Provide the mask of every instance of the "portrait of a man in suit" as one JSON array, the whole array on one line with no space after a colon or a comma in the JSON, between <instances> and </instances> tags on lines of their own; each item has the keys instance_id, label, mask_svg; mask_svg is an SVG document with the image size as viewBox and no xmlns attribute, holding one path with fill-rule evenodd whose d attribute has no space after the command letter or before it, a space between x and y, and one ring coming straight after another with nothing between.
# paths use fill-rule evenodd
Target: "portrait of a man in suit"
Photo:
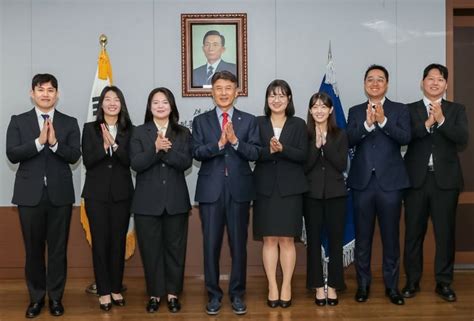
<instances>
[{"instance_id":1,"label":"portrait of a man in suit","mask_svg":"<svg viewBox=\"0 0 474 321\"><path fill-rule=\"evenodd\" d=\"M208 30L205 34L202 40L202 51L206 59L206 63L192 70L192 87L196 87L211 88L211 77L217 72L226 70L237 76L237 69L235 63L224 61L222 56L226 50L226 40L223 34L216 30Z\"/></svg>"}]
</instances>

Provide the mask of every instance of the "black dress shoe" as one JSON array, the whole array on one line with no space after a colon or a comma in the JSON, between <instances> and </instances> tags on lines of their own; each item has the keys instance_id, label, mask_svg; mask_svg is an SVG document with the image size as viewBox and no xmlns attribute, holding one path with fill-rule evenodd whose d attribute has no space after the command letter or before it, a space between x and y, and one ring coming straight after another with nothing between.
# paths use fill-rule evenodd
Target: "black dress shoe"
<instances>
[{"instance_id":1,"label":"black dress shoe","mask_svg":"<svg viewBox=\"0 0 474 321\"><path fill-rule=\"evenodd\" d=\"M271 308L276 308L278 307L280 302L278 301L280 300L273 300L267 299L267 305Z\"/></svg>"},{"instance_id":2,"label":"black dress shoe","mask_svg":"<svg viewBox=\"0 0 474 321\"><path fill-rule=\"evenodd\" d=\"M243 299L239 297L235 297L230 301L232 301L231 304L233 312L237 315L242 315L247 313L247 308L245 303Z\"/></svg>"},{"instance_id":3,"label":"black dress shoe","mask_svg":"<svg viewBox=\"0 0 474 321\"><path fill-rule=\"evenodd\" d=\"M279 302L280 307L285 308L287 308L291 306L292 302L291 298L290 300L280 300Z\"/></svg>"},{"instance_id":4,"label":"black dress shoe","mask_svg":"<svg viewBox=\"0 0 474 321\"><path fill-rule=\"evenodd\" d=\"M388 296L392 304L399 305L404 305L404 299L403 297L398 290L399 289L386 289L385 294L386 292L386 296Z\"/></svg>"},{"instance_id":5,"label":"black dress shoe","mask_svg":"<svg viewBox=\"0 0 474 321\"><path fill-rule=\"evenodd\" d=\"M168 305L168 310L173 313L176 313L180 311L181 307L181 305L178 299L179 298L171 298L168 302L167 307Z\"/></svg>"},{"instance_id":6,"label":"black dress shoe","mask_svg":"<svg viewBox=\"0 0 474 321\"><path fill-rule=\"evenodd\" d=\"M125 306L126 303L124 298L115 300L112 296L111 299L111 300L114 305L122 307Z\"/></svg>"},{"instance_id":7,"label":"black dress shoe","mask_svg":"<svg viewBox=\"0 0 474 321\"><path fill-rule=\"evenodd\" d=\"M105 304L100 303L99 305L101 310L106 311L110 311L112 307L112 303L110 302L108 303L103 303Z\"/></svg>"},{"instance_id":8,"label":"black dress shoe","mask_svg":"<svg viewBox=\"0 0 474 321\"><path fill-rule=\"evenodd\" d=\"M44 306L44 300L39 301L41 302L30 303L26 311L25 316L27 318L34 318L39 315L41 311Z\"/></svg>"},{"instance_id":9,"label":"black dress shoe","mask_svg":"<svg viewBox=\"0 0 474 321\"><path fill-rule=\"evenodd\" d=\"M60 300L50 300L49 302L49 306L50 314L54 316L60 316L64 314L64 308Z\"/></svg>"},{"instance_id":10,"label":"black dress shoe","mask_svg":"<svg viewBox=\"0 0 474 321\"><path fill-rule=\"evenodd\" d=\"M453 302L456 301L456 294L455 294L454 290L451 289L449 284L439 283L437 283L435 291L441 298L449 302Z\"/></svg>"},{"instance_id":11,"label":"black dress shoe","mask_svg":"<svg viewBox=\"0 0 474 321\"><path fill-rule=\"evenodd\" d=\"M402 294L404 298L411 298L415 296L417 291L418 293L420 290L419 284L413 284L407 283L403 289L402 290Z\"/></svg>"},{"instance_id":12,"label":"black dress shoe","mask_svg":"<svg viewBox=\"0 0 474 321\"><path fill-rule=\"evenodd\" d=\"M338 298L329 298L328 296L327 300L327 304L330 306L334 306L338 305Z\"/></svg>"},{"instance_id":13,"label":"black dress shoe","mask_svg":"<svg viewBox=\"0 0 474 321\"><path fill-rule=\"evenodd\" d=\"M315 304L319 306L325 306L327 302L326 299L327 298L321 299L315 298Z\"/></svg>"},{"instance_id":14,"label":"black dress shoe","mask_svg":"<svg viewBox=\"0 0 474 321\"><path fill-rule=\"evenodd\" d=\"M365 302L366 302L369 296L370 290L370 288L368 287L360 287L362 286L358 287L357 291L355 295L355 300L360 303Z\"/></svg>"},{"instance_id":15,"label":"black dress shoe","mask_svg":"<svg viewBox=\"0 0 474 321\"><path fill-rule=\"evenodd\" d=\"M154 298L150 298L149 302L147 303L146 310L149 313L153 313L158 311L159 309L160 301L157 300L157 298L152 297Z\"/></svg>"},{"instance_id":16,"label":"black dress shoe","mask_svg":"<svg viewBox=\"0 0 474 321\"><path fill-rule=\"evenodd\" d=\"M221 304L220 300L216 298L213 298L209 300L206 306L206 313L209 315L217 315L219 312L221 308Z\"/></svg>"}]
</instances>

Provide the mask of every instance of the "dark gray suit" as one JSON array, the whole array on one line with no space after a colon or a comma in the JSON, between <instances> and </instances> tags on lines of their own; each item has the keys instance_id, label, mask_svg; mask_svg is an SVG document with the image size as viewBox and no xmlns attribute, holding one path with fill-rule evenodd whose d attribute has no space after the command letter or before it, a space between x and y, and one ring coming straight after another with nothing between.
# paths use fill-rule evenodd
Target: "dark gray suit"
<instances>
[{"instance_id":1,"label":"dark gray suit","mask_svg":"<svg viewBox=\"0 0 474 321\"><path fill-rule=\"evenodd\" d=\"M207 63L193 70L192 77L192 87L203 87L203 85L210 85L212 76L208 78L207 71ZM226 70L230 72L237 76L236 64L226 62L222 59L213 73Z\"/></svg>"},{"instance_id":2,"label":"dark gray suit","mask_svg":"<svg viewBox=\"0 0 474 321\"><path fill-rule=\"evenodd\" d=\"M49 300L61 300L65 286L67 267L66 253L72 205L75 200L71 169L69 165L77 162L80 157L80 131L76 119L63 114L56 110L53 117L53 124L58 142L57 151L53 152L46 144L39 153L35 144L35 140L40 133L36 111L33 109L28 112L18 115L12 116L7 132L7 157L13 163L20 163L16 175L13 198L12 202L18 206L25 245L26 258L25 271L31 302L40 302L48 291ZM44 254L46 243L48 244L48 260L47 269L44 259Z\"/></svg>"}]
</instances>

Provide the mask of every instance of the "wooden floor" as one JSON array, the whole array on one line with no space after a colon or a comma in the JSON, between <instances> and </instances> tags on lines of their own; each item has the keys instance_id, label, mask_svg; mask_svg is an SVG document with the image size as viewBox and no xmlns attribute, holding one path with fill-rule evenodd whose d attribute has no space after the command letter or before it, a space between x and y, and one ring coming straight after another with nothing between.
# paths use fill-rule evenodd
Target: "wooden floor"
<instances>
[{"instance_id":1,"label":"wooden floor","mask_svg":"<svg viewBox=\"0 0 474 321\"><path fill-rule=\"evenodd\" d=\"M390 304L384 293L381 277L376 275L373 282L370 299L365 303L356 303L353 298L356 285L354 273L346 273L347 291L339 295L340 303L335 307L318 307L314 305L312 293L306 290L304 276L295 276L293 283L293 306L287 309L271 309L266 306L266 279L262 277L249 277L247 284L247 297L248 313L244 316L237 316L232 313L228 297L224 297L222 310L219 315L212 317L205 314L204 307L207 301L202 278L185 278L185 291L181 298L183 308L179 314L170 314L164 304L156 314L147 314L144 309L147 299L144 290L144 280L140 278L129 278L125 280L128 290L125 294L127 305L122 308L114 307L109 313L99 310L97 298L83 292L90 279L69 279L63 301L66 311L61 318L49 316L49 311L45 308L36 320L72 320L76 321L83 320L164 320L266 320L270 321L311 320L409 320L469 320L474 321L474 271L456 271L454 285L459 300L454 303L446 302L435 296L433 276L426 276L421 286L422 290L415 298L407 300L405 306L397 306ZM0 280L0 321L25 320L24 315L28 300L24 279L16 280ZM222 280L223 288L227 287L228 282Z\"/></svg>"}]
</instances>

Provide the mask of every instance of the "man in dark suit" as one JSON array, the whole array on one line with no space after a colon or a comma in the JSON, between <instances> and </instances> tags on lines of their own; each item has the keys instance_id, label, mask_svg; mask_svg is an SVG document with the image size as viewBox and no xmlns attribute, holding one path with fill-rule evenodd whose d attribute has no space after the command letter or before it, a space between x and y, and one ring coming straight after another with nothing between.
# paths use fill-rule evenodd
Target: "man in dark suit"
<instances>
[{"instance_id":1,"label":"man in dark suit","mask_svg":"<svg viewBox=\"0 0 474 321\"><path fill-rule=\"evenodd\" d=\"M46 293L48 293L50 313L55 316L63 315L64 309L61 302L66 281L67 263L66 253L72 206L75 200L70 164L77 162L80 157L80 133L77 120L56 110L55 106L58 96L58 83L56 78L49 74L38 74L33 77L32 83L31 98L35 106L32 110L12 117L7 130L7 157L13 163L19 163L14 186L13 203L18 205L18 209L26 253L25 274L31 302L26 311L26 318L33 318L40 314ZM45 261L45 247L47 243L47 265Z\"/></svg>"},{"instance_id":2,"label":"man in dark suit","mask_svg":"<svg viewBox=\"0 0 474 321\"><path fill-rule=\"evenodd\" d=\"M206 85L210 86L211 84L212 76L217 72L225 70L231 72L232 74L237 75L236 70L236 64L225 62L221 57L225 50L225 37L216 30L210 30L205 35L203 39L203 45L202 49L207 60L207 63L193 70L192 77L192 87L202 87Z\"/></svg>"},{"instance_id":3,"label":"man in dark suit","mask_svg":"<svg viewBox=\"0 0 474 321\"><path fill-rule=\"evenodd\" d=\"M355 148L355 154L351 164L348 180L348 186L352 189L354 201L356 236L355 263L357 274L358 288L355 298L357 302L364 302L368 299L371 281L371 272L370 265L375 218L377 217L380 229L383 248L383 276L387 295L393 304L401 305L405 303L398 289L400 255L399 242L399 225L402 195L402 190L409 186L409 181L400 150L400 146L408 144L410 137L410 122L408 109L406 105L391 101L385 97L388 87L389 74L385 67L377 65L372 65L367 69L364 79L364 87L369 100L359 105L352 107L349 111L347 131L349 146Z\"/></svg>"},{"instance_id":4,"label":"man in dark suit","mask_svg":"<svg viewBox=\"0 0 474 321\"><path fill-rule=\"evenodd\" d=\"M229 293L234 313L239 314L246 314L246 307L243 297L246 289L247 235L250 201L255 199L256 193L253 183L253 174L248 162L257 160L259 152L259 133L256 118L249 114L236 109L233 105L234 101L237 96L237 80L235 75L227 71L215 73L212 79L212 95L217 108L195 117L193 123L193 155L195 159L201 162L196 189L195 201L199 202L200 214L202 225L203 238L205 282L209 298L206 308L207 313L211 315L217 314L220 310L223 292L219 285L219 261L225 225L227 228L228 238L232 259L232 265L229 286Z\"/></svg>"},{"instance_id":5,"label":"man in dark suit","mask_svg":"<svg viewBox=\"0 0 474 321\"><path fill-rule=\"evenodd\" d=\"M465 106L444 100L443 97L447 88L448 70L445 66L437 64L431 64L425 68L421 84L424 96L421 100L408 105L410 113L413 136L405 156L405 162L411 182L411 188L407 190L405 197L405 222L406 226L405 239L404 263L407 280L406 286L402 290L403 295L408 298L414 296L420 289L419 284L423 269L423 243L427 228L428 219L431 214L436 244L435 265L436 293L442 298L448 301L456 301L456 296L450 285L453 280L453 271L455 248L455 217L459 193L463 186L463 180L461 168L457 153L466 147L468 139L468 124Z\"/></svg>"}]
</instances>

